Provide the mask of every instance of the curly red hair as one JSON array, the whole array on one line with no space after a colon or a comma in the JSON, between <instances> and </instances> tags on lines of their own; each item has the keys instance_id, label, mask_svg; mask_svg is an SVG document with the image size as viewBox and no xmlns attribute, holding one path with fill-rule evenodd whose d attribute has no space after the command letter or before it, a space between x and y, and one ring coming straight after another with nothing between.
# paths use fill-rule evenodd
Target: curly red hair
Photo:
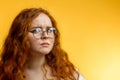
<instances>
[{"instance_id":1,"label":"curly red hair","mask_svg":"<svg viewBox=\"0 0 120 80\"><path fill-rule=\"evenodd\" d=\"M64 79L65 80L69 80L67 79L73 80L77 80L79 76L78 72L75 69L73 64L69 61L67 53L63 50L62 49L60 45L60 35L59 31L57 27L56 21L54 19L49 13L49 12L41 8L29 8L31 9L26 9L19 13L18 17L17 15L16 17L12 24L9 32L5 40L1 54L0 69L0 80L16 80L20 79L21 80L25 80L24 69L23 67L25 63L27 60L28 55L29 51L29 47L30 47L27 36L28 32L28 30L30 27L33 20L34 19L41 13L43 13L47 15L51 20L52 24L57 30L57 32L55 34L55 42L52 51L48 54L46 56L46 62L51 68L51 70L53 74L57 79L58 80ZM75 74L77 74L77 77L75 77Z\"/></svg>"}]
</instances>

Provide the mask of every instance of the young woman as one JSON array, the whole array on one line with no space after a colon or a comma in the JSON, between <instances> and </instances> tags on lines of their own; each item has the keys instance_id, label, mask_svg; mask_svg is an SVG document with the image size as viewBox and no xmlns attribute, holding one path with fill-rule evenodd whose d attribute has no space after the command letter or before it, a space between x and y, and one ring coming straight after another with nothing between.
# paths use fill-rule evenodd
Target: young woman
<instances>
[{"instance_id":1,"label":"young woman","mask_svg":"<svg viewBox=\"0 0 120 80\"><path fill-rule=\"evenodd\" d=\"M41 8L31 8L29 9L25 9L18 14L14 20L12 24L9 32L4 43L3 48L1 55L0 68L0 80L84 80L83 78L75 68L75 67L69 60L66 52L61 48L60 43L60 34L55 21L53 17L49 14L49 12Z\"/></svg>"}]
</instances>

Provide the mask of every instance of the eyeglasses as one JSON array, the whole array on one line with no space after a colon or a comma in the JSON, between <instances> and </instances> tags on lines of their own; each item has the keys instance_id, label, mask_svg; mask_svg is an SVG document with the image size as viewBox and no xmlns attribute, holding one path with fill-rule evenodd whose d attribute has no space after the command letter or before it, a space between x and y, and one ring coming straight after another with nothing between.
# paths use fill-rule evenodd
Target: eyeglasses
<instances>
[{"instance_id":1,"label":"eyeglasses","mask_svg":"<svg viewBox=\"0 0 120 80\"><path fill-rule=\"evenodd\" d=\"M38 27L36 28L31 29L33 30L28 31L34 34L32 35L37 39L38 39L42 36L44 32L48 33L46 34L50 36L50 35L54 35L56 32L56 28L52 27L49 27L44 30L42 29L44 28Z\"/></svg>"}]
</instances>

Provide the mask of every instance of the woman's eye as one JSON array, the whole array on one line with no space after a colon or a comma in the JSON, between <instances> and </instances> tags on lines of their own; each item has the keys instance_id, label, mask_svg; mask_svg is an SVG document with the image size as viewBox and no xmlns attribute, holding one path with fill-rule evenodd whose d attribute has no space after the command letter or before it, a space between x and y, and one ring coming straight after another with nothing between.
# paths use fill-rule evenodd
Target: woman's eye
<instances>
[{"instance_id":1,"label":"woman's eye","mask_svg":"<svg viewBox=\"0 0 120 80\"><path fill-rule=\"evenodd\" d=\"M48 29L47 32L50 33L54 30L51 29Z\"/></svg>"},{"instance_id":2,"label":"woman's eye","mask_svg":"<svg viewBox=\"0 0 120 80\"><path fill-rule=\"evenodd\" d=\"M41 29L39 28L35 28L37 29L34 29L30 32L34 33L38 33L41 32Z\"/></svg>"},{"instance_id":3,"label":"woman's eye","mask_svg":"<svg viewBox=\"0 0 120 80\"><path fill-rule=\"evenodd\" d=\"M50 33L54 31L54 28L48 28L47 32Z\"/></svg>"}]
</instances>

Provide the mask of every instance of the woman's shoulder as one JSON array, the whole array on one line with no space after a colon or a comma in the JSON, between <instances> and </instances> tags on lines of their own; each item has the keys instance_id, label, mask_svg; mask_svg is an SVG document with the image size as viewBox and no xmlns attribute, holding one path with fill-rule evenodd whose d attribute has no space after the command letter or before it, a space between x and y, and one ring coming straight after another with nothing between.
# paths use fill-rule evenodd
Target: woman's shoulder
<instances>
[{"instance_id":1,"label":"woman's shoulder","mask_svg":"<svg viewBox=\"0 0 120 80\"><path fill-rule=\"evenodd\" d=\"M84 75L79 74L79 80L87 80L82 76Z\"/></svg>"},{"instance_id":2,"label":"woman's shoulder","mask_svg":"<svg viewBox=\"0 0 120 80\"><path fill-rule=\"evenodd\" d=\"M78 78L77 76L78 80L86 80L82 74L81 74L77 68L75 68L78 76ZM75 75L76 77L76 74Z\"/></svg>"}]
</instances>

